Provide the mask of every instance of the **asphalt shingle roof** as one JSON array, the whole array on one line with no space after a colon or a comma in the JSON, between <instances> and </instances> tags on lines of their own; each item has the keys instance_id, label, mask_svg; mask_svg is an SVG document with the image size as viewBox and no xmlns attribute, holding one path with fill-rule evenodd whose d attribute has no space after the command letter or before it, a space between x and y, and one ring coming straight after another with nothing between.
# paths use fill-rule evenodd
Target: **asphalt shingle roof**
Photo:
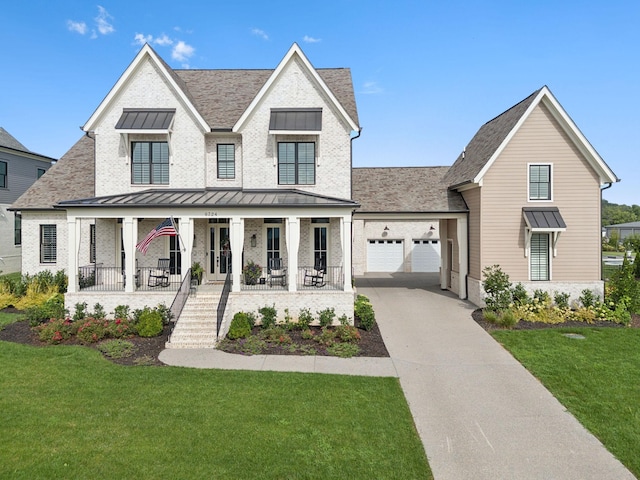
<instances>
[{"instance_id":1,"label":"asphalt shingle roof","mask_svg":"<svg viewBox=\"0 0 640 480\"><path fill-rule=\"evenodd\" d=\"M94 140L84 135L70 150L21 196L12 204L12 209L20 210L39 209L50 209L60 201L71 198L82 198L95 196L95 189Z\"/></svg>"},{"instance_id":2,"label":"asphalt shingle roof","mask_svg":"<svg viewBox=\"0 0 640 480\"><path fill-rule=\"evenodd\" d=\"M455 186L471 182L487 163L529 107L541 89L539 89L517 104L483 125L478 131L451 167L444 180L449 186Z\"/></svg>"},{"instance_id":3,"label":"asphalt shingle roof","mask_svg":"<svg viewBox=\"0 0 640 480\"><path fill-rule=\"evenodd\" d=\"M388 168L353 168L352 173L352 198L362 206L356 212L460 212L469 211L460 193L449 190L443 179L450 167L390 167Z\"/></svg>"},{"instance_id":4,"label":"asphalt shingle roof","mask_svg":"<svg viewBox=\"0 0 640 480\"><path fill-rule=\"evenodd\" d=\"M28 149L10 134L2 127L0 127L0 146L9 148L25 152L30 152L30 150Z\"/></svg>"}]
</instances>

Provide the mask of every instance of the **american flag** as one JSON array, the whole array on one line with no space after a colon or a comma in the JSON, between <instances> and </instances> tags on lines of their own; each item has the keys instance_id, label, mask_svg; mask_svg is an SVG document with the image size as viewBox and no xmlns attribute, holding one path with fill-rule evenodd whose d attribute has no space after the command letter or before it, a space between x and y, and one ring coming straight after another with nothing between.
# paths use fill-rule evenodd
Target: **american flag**
<instances>
[{"instance_id":1,"label":"american flag","mask_svg":"<svg viewBox=\"0 0 640 480\"><path fill-rule=\"evenodd\" d=\"M156 227L149 232L145 238L136 245L136 249L140 251L145 255L150 243L156 238L162 236L176 236L177 232L171 218L167 218Z\"/></svg>"}]
</instances>

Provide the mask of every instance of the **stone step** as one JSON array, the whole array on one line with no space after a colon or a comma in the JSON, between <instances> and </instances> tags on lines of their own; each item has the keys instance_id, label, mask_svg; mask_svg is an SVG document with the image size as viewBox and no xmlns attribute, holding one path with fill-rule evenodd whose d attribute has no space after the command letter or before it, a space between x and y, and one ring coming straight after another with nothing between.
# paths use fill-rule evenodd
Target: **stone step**
<instances>
[{"instance_id":1,"label":"stone step","mask_svg":"<svg viewBox=\"0 0 640 480\"><path fill-rule=\"evenodd\" d=\"M165 348L170 349L194 349L211 348L215 348L216 344L215 342L211 343L212 342L198 343L174 343L168 342L165 344Z\"/></svg>"}]
</instances>

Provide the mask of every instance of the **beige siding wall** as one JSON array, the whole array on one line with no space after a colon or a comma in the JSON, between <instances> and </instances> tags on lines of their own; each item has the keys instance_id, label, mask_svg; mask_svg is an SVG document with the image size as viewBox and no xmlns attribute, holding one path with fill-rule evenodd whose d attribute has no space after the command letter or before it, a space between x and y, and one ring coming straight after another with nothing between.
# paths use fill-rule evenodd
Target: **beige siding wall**
<instances>
[{"instance_id":1,"label":"beige siding wall","mask_svg":"<svg viewBox=\"0 0 640 480\"><path fill-rule=\"evenodd\" d=\"M553 281L583 281L600 280L600 200L599 179L562 130L544 105L539 105L525 122L484 177L481 190L482 212L482 229L481 233L482 255L481 267L498 264L510 275L512 281L527 281L529 277L529 259L524 257L524 221L522 215L522 206L558 206L567 226L567 231L561 234L557 247L557 256L552 258L551 276ZM532 202L528 200L528 167L529 163L548 163L552 165L552 202Z\"/></svg>"},{"instance_id":2,"label":"beige siding wall","mask_svg":"<svg viewBox=\"0 0 640 480\"><path fill-rule=\"evenodd\" d=\"M481 251L482 217L481 192L481 188L475 188L462 193L464 199L469 209L469 219L468 223L469 235L469 277L477 279L481 279L482 264Z\"/></svg>"}]
</instances>

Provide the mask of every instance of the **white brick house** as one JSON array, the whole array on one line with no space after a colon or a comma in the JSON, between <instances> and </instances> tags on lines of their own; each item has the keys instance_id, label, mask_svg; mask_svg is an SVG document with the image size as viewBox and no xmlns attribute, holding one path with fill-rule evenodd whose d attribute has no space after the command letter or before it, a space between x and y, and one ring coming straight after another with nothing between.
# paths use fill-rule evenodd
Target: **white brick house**
<instances>
[{"instance_id":1,"label":"white brick house","mask_svg":"<svg viewBox=\"0 0 640 480\"><path fill-rule=\"evenodd\" d=\"M179 289L189 288L188 272L194 261L204 266L204 283L231 282L228 311L251 310L274 303L281 318L287 309L294 318L302 307L314 312L330 307L352 319L351 217L357 203L351 200L351 141L360 131L349 69L315 69L295 43L275 70L172 70L149 45L145 45L83 127L86 134L52 169L47 181L25 193L12 207L22 212L25 250L23 273L63 269L70 275L66 304L71 309L76 302L101 303L108 312L121 303L135 308L173 302ZM159 223L172 216L181 235L155 238L144 256L135 246ZM149 278L161 257L170 259L169 277L156 286ZM243 276L243 269L251 260L263 268L255 286ZM279 258L285 270L270 278L270 258ZM312 279L313 267L320 262L325 277Z\"/></svg>"}]
</instances>

